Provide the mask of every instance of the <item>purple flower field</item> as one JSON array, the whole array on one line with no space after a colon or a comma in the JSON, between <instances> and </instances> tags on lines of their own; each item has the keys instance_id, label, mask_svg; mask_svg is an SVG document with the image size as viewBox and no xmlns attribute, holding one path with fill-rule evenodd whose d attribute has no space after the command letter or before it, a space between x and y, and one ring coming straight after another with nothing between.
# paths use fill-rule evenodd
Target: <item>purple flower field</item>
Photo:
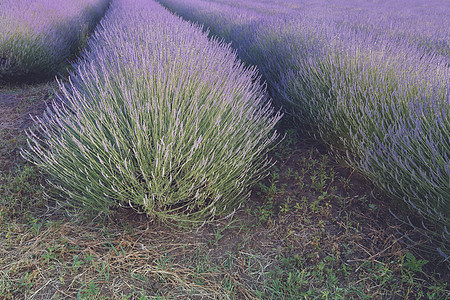
<instances>
[{"instance_id":1,"label":"purple flower field","mask_svg":"<svg viewBox=\"0 0 450 300\"><path fill-rule=\"evenodd\" d=\"M64 0L60 1L38 0L2 0L0 4L0 81L17 81L22 80L35 81L53 76L60 70L62 65L67 64L66 59L74 55L85 42L87 36L103 15L108 6L110 0L86 0L78 1Z\"/></svg>"},{"instance_id":2,"label":"purple flower field","mask_svg":"<svg viewBox=\"0 0 450 300\"><path fill-rule=\"evenodd\" d=\"M211 32L230 42L243 60L258 67L267 83L275 104L282 107L300 123L299 130L317 135L351 166L368 177L392 197L403 201L430 224L423 228L438 244L438 251L445 260L449 260L450 196L450 83L450 5L446 1L246 1L160 0L162 4L186 19L204 24Z\"/></svg>"},{"instance_id":3,"label":"purple flower field","mask_svg":"<svg viewBox=\"0 0 450 300\"><path fill-rule=\"evenodd\" d=\"M450 2L446 0L0 0L0 299L235 299L239 300L312 299L450 299L450 43Z\"/></svg>"}]
</instances>

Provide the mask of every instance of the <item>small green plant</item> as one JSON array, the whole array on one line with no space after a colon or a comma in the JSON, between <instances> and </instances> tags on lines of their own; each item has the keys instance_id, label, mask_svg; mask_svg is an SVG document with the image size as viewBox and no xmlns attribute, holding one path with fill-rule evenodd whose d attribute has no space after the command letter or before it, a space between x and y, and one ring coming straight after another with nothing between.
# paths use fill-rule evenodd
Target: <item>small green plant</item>
<instances>
[{"instance_id":1,"label":"small green plant","mask_svg":"<svg viewBox=\"0 0 450 300\"><path fill-rule=\"evenodd\" d=\"M255 211L254 210L254 215L258 218L258 222L262 224L266 223L270 220L273 215L274 217L274 204L272 198L269 198L264 204L264 205L257 207Z\"/></svg>"},{"instance_id":2,"label":"small green plant","mask_svg":"<svg viewBox=\"0 0 450 300\"><path fill-rule=\"evenodd\" d=\"M78 291L77 296L77 300L87 300L95 298L99 295L99 288L97 284L93 281L88 284L86 284L82 283Z\"/></svg>"},{"instance_id":3,"label":"small green plant","mask_svg":"<svg viewBox=\"0 0 450 300\"><path fill-rule=\"evenodd\" d=\"M73 259L72 268L74 272L77 272L81 266L82 266L84 262L81 260L80 259L78 255L74 255Z\"/></svg>"},{"instance_id":4,"label":"small green plant","mask_svg":"<svg viewBox=\"0 0 450 300\"><path fill-rule=\"evenodd\" d=\"M416 258L411 252L407 252L402 258L401 260L402 260L403 271L413 274L417 273L421 273L423 272L422 267L428 263L428 261L427 260L417 259Z\"/></svg>"}]
</instances>

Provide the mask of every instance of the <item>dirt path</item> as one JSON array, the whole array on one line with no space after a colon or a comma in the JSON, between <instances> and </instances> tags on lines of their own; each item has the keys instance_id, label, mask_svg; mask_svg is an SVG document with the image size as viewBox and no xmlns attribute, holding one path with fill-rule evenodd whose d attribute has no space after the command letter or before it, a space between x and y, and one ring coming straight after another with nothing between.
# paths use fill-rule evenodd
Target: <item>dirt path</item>
<instances>
[{"instance_id":1,"label":"dirt path","mask_svg":"<svg viewBox=\"0 0 450 300\"><path fill-rule=\"evenodd\" d=\"M18 159L20 159L20 147L24 145L26 136L24 131L34 124L30 115L38 115L42 114L46 107L53 97L53 84L43 84L39 85L9 88L0 88L0 171L7 172L17 164Z\"/></svg>"},{"instance_id":2,"label":"dirt path","mask_svg":"<svg viewBox=\"0 0 450 300\"><path fill-rule=\"evenodd\" d=\"M20 122L21 117L16 108L19 106L20 99L18 99L14 96L10 94L6 93L0 93L0 130L12 130L17 129Z\"/></svg>"}]
</instances>

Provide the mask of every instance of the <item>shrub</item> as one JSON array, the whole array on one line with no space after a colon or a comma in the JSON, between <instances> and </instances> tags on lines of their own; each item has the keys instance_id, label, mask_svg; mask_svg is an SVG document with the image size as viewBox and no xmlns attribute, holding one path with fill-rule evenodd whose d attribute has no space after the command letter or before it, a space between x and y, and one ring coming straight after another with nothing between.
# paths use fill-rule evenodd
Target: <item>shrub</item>
<instances>
[{"instance_id":1,"label":"shrub","mask_svg":"<svg viewBox=\"0 0 450 300\"><path fill-rule=\"evenodd\" d=\"M315 124L322 139L331 145L352 166L364 174L394 198L403 200L427 222L424 232L439 243L439 252L447 259L449 254L450 202L450 178L448 153L450 148L449 90L445 78L449 77L448 70L442 61L431 56L420 54L420 58L416 55L417 63L411 64L405 61L404 53L409 53L408 60L415 56L413 49L404 45L390 51L387 57L377 55L376 46L371 45L372 52L362 51L355 57L354 51L341 50L315 63L325 85L316 83L317 89L310 90L312 96L305 100L304 107L316 108ZM316 82L317 72L315 77L307 77L307 82ZM296 76L293 82L298 82L300 76ZM302 98L298 94L296 99Z\"/></svg>"},{"instance_id":2,"label":"shrub","mask_svg":"<svg viewBox=\"0 0 450 300\"><path fill-rule=\"evenodd\" d=\"M152 1L116 0L91 39L81 59L74 67L70 83L60 85L59 103L54 103L51 110L41 119L35 119L39 129L38 133L29 132L29 149L22 153L51 176L50 182L71 200L72 205L83 206L94 211L105 212L120 205L129 205L163 221L178 221L179 225L197 224L215 216L230 213L249 196L249 187L264 176L270 163L264 156L278 136L273 129L281 115L273 111L254 67L245 67L228 45L215 39L210 40L200 27L183 21Z\"/></svg>"}]
</instances>

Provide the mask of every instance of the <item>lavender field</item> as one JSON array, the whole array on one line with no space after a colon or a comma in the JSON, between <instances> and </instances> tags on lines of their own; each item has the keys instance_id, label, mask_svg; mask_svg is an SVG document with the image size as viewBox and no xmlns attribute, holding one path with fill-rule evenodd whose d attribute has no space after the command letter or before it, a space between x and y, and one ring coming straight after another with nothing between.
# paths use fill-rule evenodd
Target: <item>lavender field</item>
<instances>
[{"instance_id":1,"label":"lavender field","mask_svg":"<svg viewBox=\"0 0 450 300\"><path fill-rule=\"evenodd\" d=\"M111 0L53 1L41 0L0 0L0 299L450 299L450 2L443 0L394 1L344 0Z\"/></svg>"}]
</instances>

